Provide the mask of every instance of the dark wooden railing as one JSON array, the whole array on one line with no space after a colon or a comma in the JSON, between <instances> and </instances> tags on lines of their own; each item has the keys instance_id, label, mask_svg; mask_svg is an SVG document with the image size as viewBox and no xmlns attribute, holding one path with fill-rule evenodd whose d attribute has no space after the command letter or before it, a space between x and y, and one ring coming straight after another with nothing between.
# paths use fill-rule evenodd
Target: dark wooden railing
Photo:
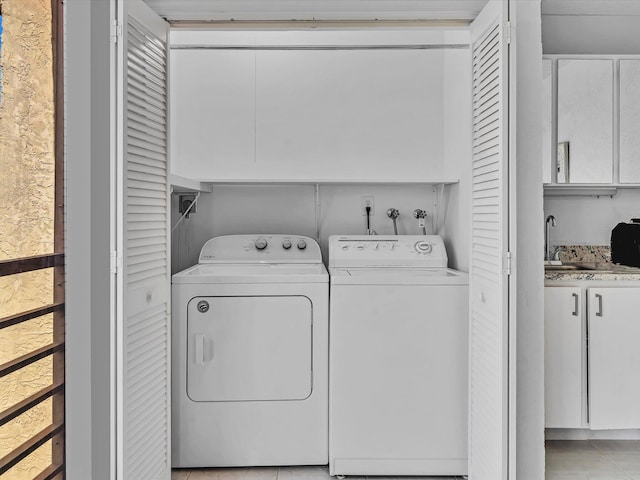
<instances>
[{"instance_id":1,"label":"dark wooden railing","mask_svg":"<svg viewBox=\"0 0 640 480\"><path fill-rule=\"evenodd\" d=\"M51 4L52 20L52 36L51 41L54 69L53 75L55 111L54 115L55 131L55 181L53 227L53 251L57 253L0 261L0 277L53 268L53 300L51 304L7 316L0 315L0 330L51 314L53 318L53 337L51 343L0 365L0 388L7 375L20 370L44 358L52 358L52 383L0 412L0 427L35 408L50 398L52 407L50 424L0 459L0 477L42 446L51 441L51 462L33 480L63 480L65 475L65 308L64 235L64 73L63 0L49 0Z\"/></svg>"},{"instance_id":2,"label":"dark wooden railing","mask_svg":"<svg viewBox=\"0 0 640 480\"><path fill-rule=\"evenodd\" d=\"M64 474L64 309L63 293L64 254L51 254L10 260L0 261L0 277L50 268L54 268L54 303L0 318L0 330L15 325L46 315L53 313L53 342L0 365L0 379L42 359L53 356L53 379L52 383L0 413L0 427L40 404L49 398L53 399L52 423L0 459L0 477L48 441L52 440L52 463L35 478L41 480L63 478Z\"/></svg>"},{"instance_id":3,"label":"dark wooden railing","mask_svg":"<svg viewBox=\"0 0 640 480\"><path fill-rule=\"evenodd\" d=\"M0 277L8 275L23 273L64 265L64 254L50 254L48 255L41 255L28 257L24 257L19 259L6 260L0 261Z\"/></svg>"}]
</instances>

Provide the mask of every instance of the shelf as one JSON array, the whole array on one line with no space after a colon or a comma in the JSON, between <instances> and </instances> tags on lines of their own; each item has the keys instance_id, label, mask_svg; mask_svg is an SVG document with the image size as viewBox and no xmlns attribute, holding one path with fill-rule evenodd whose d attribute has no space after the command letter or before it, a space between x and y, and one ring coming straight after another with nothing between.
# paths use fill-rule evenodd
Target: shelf
<instances>
[{"instance_id":1,"label":"shelf","mask_svg":"<svg viewBox=\"0 0 640 480\"><path fill-rule=\"evenodd\" d=\"M459 184L459 179L433 180L425 180L407 179L405 180L399 179L392 180L384 179L344 180L334 179L218 179L214 180L206 180L199 183L212 186L215 185L339 185L430 185L434 184L443 185Z\"/></svg>"},{"instance_id":2,"label":"shelf","mask_svg":"<svg viewBox=\"0 0 640 480\"><path fill-rule=\"evenodd\" d=\"M630 188L630 186L591 184L545 184L543 187L545 196L607 196L611 197L616 195L618 188Z\"/></svg>"},{"instance_id":3,"label":"shelf","mask_svg":"<svg viewBox=\"0 0 640 480\"><path fill-rule=\"evenodd\" d=\"M240 179L235 178L208 180L195 180L172 174L170 174L169 179L173 193L201 192L206 193L212 192L213 186L236 185L250 186L253 185L329 185L333 186L348 185L445 185L459 184L459 180L450 178L446 179L423 180L413 179L374 179L352 180L328 179L251 179L244 178Z\"/></svg>"},{"instance_id":4,"label":"shelf","mask_svg":"<svg viewBox=\"0 0 640 480\"><path fill-rule=\"evenodd\" d=\"M173 193L189 193L202 192L207 193L212 191L212 185L206 182L203 182L172 174L169 174L169 182Z\"/></svg>"}]
</instances>

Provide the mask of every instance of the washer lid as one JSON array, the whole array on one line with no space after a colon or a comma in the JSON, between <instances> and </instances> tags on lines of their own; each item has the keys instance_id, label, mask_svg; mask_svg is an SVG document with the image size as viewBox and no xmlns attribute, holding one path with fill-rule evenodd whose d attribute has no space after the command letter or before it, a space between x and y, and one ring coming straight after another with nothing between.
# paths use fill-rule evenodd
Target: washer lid
<instances>
[{"instance_id":1,"label":"washer lid","mask_svg":"<svg viewBox=\"0 0 640 480\"><path fill-rule=\"evenodd\" d=\"M236 264L249 263L253 264L266 263L300 263L309 264L322 263L322 257L319 245L315 240L309 237L296 235L268 234L254 234L250 235L232 235L215 237L207 241L202 248L199 259L199 264Z\"/></svg>"},{"instance_id":2,"label":"washer lid","mask_svg":"<svg viewBox=\"0 0 640 480\"><path fill-rule=\"evenodd\" d=\"M258 283L328 283L328 272L322 263L316 264L273 264L269 263L253 264L242 264L198 264L172 276L172 283L199 284L208 283L212 284L233 283L251 284Z\"/></svg>"},{"instance_id":3,"label":"washer lid","mask_svg":"<svg viewBox=\"0 0 640 480\"><path fill-rule=\"evenodd\" d=\"M331 285L468 285L468 274L459 271L446 268L392 267L378 267L374 268L330 268Z\"/></svg>"}]
</instances>

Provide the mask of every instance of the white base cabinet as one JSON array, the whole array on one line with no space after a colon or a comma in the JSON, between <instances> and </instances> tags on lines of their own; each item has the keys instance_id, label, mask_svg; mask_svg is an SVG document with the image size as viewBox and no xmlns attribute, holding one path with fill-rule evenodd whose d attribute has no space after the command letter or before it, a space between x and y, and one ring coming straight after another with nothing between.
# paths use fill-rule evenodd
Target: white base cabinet
<instances>
[{"instance_id":1,"label":"white base cabinet","mask_svg":"<svg viewBox=\"0 0 640 480\"><path fill-rule=\"evenodd\" d=\"M589 389L590 423L591 429L619 429L640 428L640 288L588 288L589 366Z\"/></svg>"},{"instance_id":2,"label":"white base cabinet","mask_svg":"<svg viewBox=\"0 0 640 480\"><path fill-rule=\"evenodd\" d=\"M583 304L582 287L546 287L545 292L545 423L547 428L582 428L586 426L586 413L584 409L586 354L586 328Z\"/></svg>"},{"instance_id":3,"label":"white base cabinet","mask_svg":"<svg viewBox=\"0 0 640 480\"><path fill-rule=\"evenodd\" d=\"M547 428L589 428L593 430L640 429L640 287L615 287L551 286L545 288L545 424Z\"/></svg>"}]
</instances>

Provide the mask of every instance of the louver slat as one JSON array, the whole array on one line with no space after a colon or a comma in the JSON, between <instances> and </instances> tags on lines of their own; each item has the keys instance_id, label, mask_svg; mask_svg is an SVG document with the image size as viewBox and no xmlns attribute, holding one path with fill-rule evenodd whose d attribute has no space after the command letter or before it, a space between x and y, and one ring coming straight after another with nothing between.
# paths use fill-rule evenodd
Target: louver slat
<instances>
[{"instance_id":1,"label":"louver slat","mask_svg":"<svg viewBox=\"0 0 640 480\"><path fill-rule=\"evenodd\" d=\"M144 106L139 106L133 103L129 103L126 108L128 114L135 114L140 117L144 118L153 122L157 125L162 125L164 129L165 124L163 115L155 113L148 111Z\"/></svg>"},{"instance_id":2,"label":"louver slat","mask_svg":"<svg viewBox=\"0 0 640 480\"><path fill-rule=\"evenodd\" d=\"M136 108L143 112L147 112L152 115L157 119L162 119L166 113L162 108L155 107L151 101L151 99L146 97L143 92L140 92L133 87L129 90L128 101L131 107Z\"/></svg>"},{"instance_id":3,"label":"louver slat","mask_svg":"<svg viewBox=\"0 0 640 480\"><path fill-rule=\"evenodd\" d=\"M132 82L140 86L144 86L146 91L152 96L161 102L166 93L166 90L164 86L160 84L159 80L154 76L148 74L148 71L140 68L135 64L130 64L129 75Z\"/></svg>"}]
</instances>

